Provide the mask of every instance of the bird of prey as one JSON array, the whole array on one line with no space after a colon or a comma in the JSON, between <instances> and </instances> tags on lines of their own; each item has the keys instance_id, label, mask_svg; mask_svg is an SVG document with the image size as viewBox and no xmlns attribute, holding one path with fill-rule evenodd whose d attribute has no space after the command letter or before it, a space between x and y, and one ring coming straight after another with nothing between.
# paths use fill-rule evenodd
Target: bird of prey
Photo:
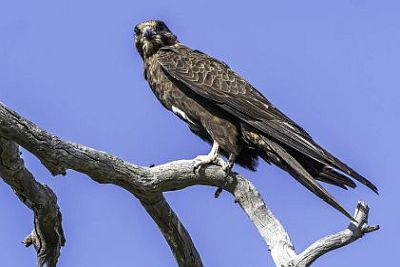
<instances>
[{"instance_id":1,"label":"bird of prey","mask_svg":"<svg viewBox=\"0 0 400 267\"><path fill-rule=\"evenodd\" d=\"M270 164L274 164L286 171L305 187L349 218L355 220L331 195L318 181L335 185L344 189L357 187L351 177L378 193L376 186L316 143L307 132L279 110L248 82L236 73L226 64L197 50L192 49L180 43L164 22L157 20L143 22L135 26L135 45L144 63L144 76L158 100L170 111L186 122L190 130L204 140L212 144L212 149L208 155L197 157L196 169L209 164L220 164L228 174L235 163L254 171L259 156ZM218 154L226 155L228 162L223 161Z\"/></svg>"}]
</instances>

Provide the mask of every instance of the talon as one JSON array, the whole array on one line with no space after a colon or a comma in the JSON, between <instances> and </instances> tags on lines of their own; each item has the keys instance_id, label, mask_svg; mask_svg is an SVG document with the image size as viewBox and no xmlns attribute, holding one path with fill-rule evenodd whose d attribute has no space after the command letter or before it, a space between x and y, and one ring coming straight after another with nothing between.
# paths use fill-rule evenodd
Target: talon
<instances>
[{"instance_id":1,"label":"talon","mask_svg":"<svg viewBox=\"0 0 400 267\"><path fill-rule=\"evenodd\" d=\"M214 196L216 198L218 198L223 191L223 189L221 188L219 188L215 191Z\"/></svg>"},{"instance_id":2,"label":"talon","mask_svg":"<svg viewBox=\"0 0 400 267\"><path fill-rule=\"evenodd\" d=\"M200 162L197 162L194 167L194 172L195 174L197 170L208 165L214 164L222 167L226 165L226 164L222 159L218 157L214 158L210 158L208 155L202 156L203 155L196 157L195 160Z\"/></svg>"},{"instance_id":3,"label":"talon","mask_svg":"<svg viewBox=\"0 0 400 267\"><path fill-rule=\"evenodd\" d=\"M228 161L228 162L223 165L222 168L225 172L227 176L231 173L232 168L233 168L236 157L234 154L230 154Z\"/></svg>"},{"instance_id":4,"label":"talon","mask_svg":"<svg viewBox=\"0 0 400 267\"><path fill-rule=\"evenodd\" d=\"M230 174L233 167L233 163L229 162L228 162L222 166L222 168L228 177L229 173Z\"/></svg>"},{"instance_id":5,"label":"talon","mask_svg":"<svg viewBox=\"0 0 400 267\"><path fill-rule=\"evenodd\" d=\"M200 159L199 157L207 157L205 156L199 156L195 158L195 160L199 160L199 162L195 164L194 168L193 169L193 173L196 173L198 169L199 169L204 165L206 164L205 161Z\"/></svg>"},{"instance_id":6,"label":"talon","mask_svg":"<svg viewBox=\"0 0 400 267\"><path fill-rule=\"evenodd\" d=\"M194 159L198 161L200 161L195 164L193 172L196 173L197 170L203 166L205 166L211 164L217 164L223 166L225 165L225 163L222 159L218 157L218 153L219 147L218 143L214 141L213 144L212 148L209 154L204 156L199 156Z\"/></svg>"}]
</instances>

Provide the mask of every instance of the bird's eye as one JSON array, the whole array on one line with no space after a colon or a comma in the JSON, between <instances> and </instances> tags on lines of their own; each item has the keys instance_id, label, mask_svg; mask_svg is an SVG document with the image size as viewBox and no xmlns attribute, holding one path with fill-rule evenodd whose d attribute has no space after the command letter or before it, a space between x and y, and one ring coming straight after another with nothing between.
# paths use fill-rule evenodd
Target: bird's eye
<instances>
[{"instance_id":1,"label":"bird's eye","mask_svg":"<svg viewBox=\"0 0 400 267\"><path fill-rule=\"evenodd\" d=\"M157 24L156 26L156 30L157 32L162 31L164 30L164 26L161 24Z\"/></svg>"}]
</instances>

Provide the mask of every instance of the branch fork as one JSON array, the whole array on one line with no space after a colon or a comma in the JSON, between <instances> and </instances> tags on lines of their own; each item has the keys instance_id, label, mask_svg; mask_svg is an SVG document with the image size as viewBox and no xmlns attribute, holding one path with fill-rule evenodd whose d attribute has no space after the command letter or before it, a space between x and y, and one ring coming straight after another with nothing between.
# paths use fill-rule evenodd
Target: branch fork
<instances>
[{"instance_id":1,"label":"branch fork","mask_svg":"<svg viewBox=\"0 0 400 267\"><path fill-rule=\"evenodd\" d=\"M37 252L39 266L56 266L61 247L66 243L61 224L62 218L54 192L48 187L37 182L31 173L25 168L17 146L22 146L36 156L53 175L65 174L68 168L82 173L99 183L113 184L121 187L137 198L158 226L169 245L178 265L184 267L203 267L200 256L188 232L163 196L163 192L178 190L195 185L205 185L217 187L230 192L264 239L276 265L280 267L298 267L309 266L317 259L328 252L349 244L357 240L367 233L378 230L380 226L368 226L369 207L365 202L359 202L354 216L357 222L351 222L346 229L335 234L324 237L315 242L302 252L297 254L287 232L268 207L255 187L249 180L237 173L231 173L227 176L225 171L219 166L209 165L193 173L197 160L180 160L157 166L143 167L126 162L110 154L64 140L43 130L0 103L0 175L6 183L10 185L24 204L34 211L34 231L23 240L26 246L33 244Z\"/></svg>"}]
</instances>

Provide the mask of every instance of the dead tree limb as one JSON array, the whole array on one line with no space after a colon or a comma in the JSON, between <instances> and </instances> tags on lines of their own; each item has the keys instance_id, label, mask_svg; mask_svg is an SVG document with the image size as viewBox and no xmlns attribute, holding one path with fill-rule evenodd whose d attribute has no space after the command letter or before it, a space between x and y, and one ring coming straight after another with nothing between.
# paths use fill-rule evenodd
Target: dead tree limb
<instances>
[{"instance_id":1,"label":"dead tree limb","mask_svg":"<svg viewBox=\"0 0 400 267\"><path fill-rule=\"evenodd\" d=\"M30 234L24 239L23 243L27 246L33 245L37 253L38 262L37 266L42 266L55 267L59 257L61 246L64 246L65 240L62 225L62 216L57 203L57 199L55 194L47 185L43 185L36 181L32 174L25 168L23 159L20 156L20 152L18 146L13 142L0 137L0 175L7 184L11 186L20 200L29 208L34 212L34 228Z\"/></svg>"},{"instance_id":2,"label":"dead tree limb","mask_svg":"<svg viewBox=\"0 0 400 267\"><path fill-rule=\"evenodd\" d=\"M364 234L378 229L378 227L369 227L367 223L368 208L365 203L359 204L356 215L357 224L351 224L348 229L331 236L326 237L316 242L302 253L296 254L294 247L286 231L269 209L252 183L241 175L233 173L226 177L220 167L212 165L195 173L193 171L196 161L192 160L184 160L176 161L150 168L138 166L124 161L104 152L99 151L74 143L62 140L56 136L48 133L4 106L0 104L0 135L19 144L36 156L53 175L66 174L66 169L72 169L85 174L98 183L106 183L118 185L137 197L157 224L171 248L179 266L203 266L199 255L188 233L163 197L162 192L178 190L195 185L206 185L218 187L230 192L253 223L267 244L277 266L308 266L319 257L327 252L348 244L358 239Z\"/></svg>"},{"instance_id":3,"label":"dead tree limb","mask_svg":"<svg viewBox=\"0 0 400 267\"><path fill-rule=\"evenodd\" d=\"M294 258L292 262L292 266L304 267L309 266L317 259L326 253L334 250L344 246L362 237L367 233L375 231L379 229L379 225L371 226L368 225L368 217L369 209L368 205L364 202L359 202L355 211L354 217L357 222L350 222L349 226L344 230L332 235L327 236L315 242L300 254Z\"/></svg>"}]
</instances>

